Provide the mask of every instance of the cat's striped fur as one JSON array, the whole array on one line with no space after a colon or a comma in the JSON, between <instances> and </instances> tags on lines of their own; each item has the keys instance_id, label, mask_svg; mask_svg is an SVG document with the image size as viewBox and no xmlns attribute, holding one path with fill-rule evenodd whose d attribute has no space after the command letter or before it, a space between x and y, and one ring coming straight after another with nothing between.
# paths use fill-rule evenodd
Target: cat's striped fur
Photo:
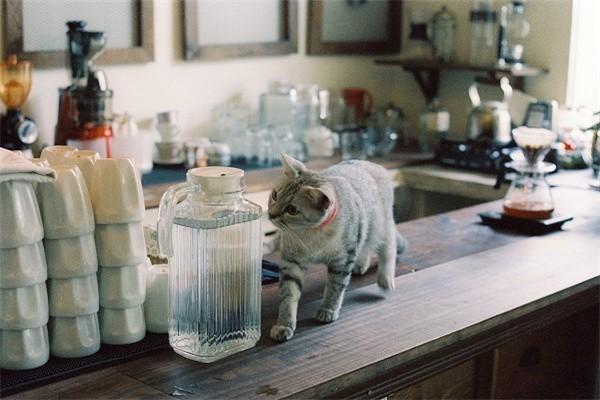
<instances>
[{"instance_id":1,"label":"cat's striped fur","mask_svg":"<svg viewBox=\"0 0 600 400\"><path fill-rule=\"evenodd\" d=\"M282 341L290 339L296 327L296 315L306 269L311 264L325 264L328 268L328 276L321 305L315 319L325 323L334 321L338 318L345 290L353 273L365 274L369 266L369 257L372 252L378 256L377 284L383 289L390 290L394 289L394 275L397 252L402 252L407 242L396 230L393 218L393 185L388 172L382 167L366 161L348 161L333 166L320 173L309 170L300 162L286 155L282 155L285 178L273 191L269 203L269 219L280 228L282 259L280 270L280 300L278 322L271 329L271 339Z\"/></svg>"}]
</instances>

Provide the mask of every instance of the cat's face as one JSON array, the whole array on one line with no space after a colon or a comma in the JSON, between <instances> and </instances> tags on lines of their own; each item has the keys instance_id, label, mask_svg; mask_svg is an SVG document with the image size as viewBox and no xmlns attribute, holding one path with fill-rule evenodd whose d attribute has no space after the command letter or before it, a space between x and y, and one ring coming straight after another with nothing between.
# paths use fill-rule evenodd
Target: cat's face
<instances>
[{"instance_id":1,"label":"cat's face","mask_svg":"<svg viewBox=\"0 0 600 400\"><path fill-rule=\"evenodd\" d=\"M331 204L331 199L323 185L323 180L317 173L310 171L300 162L288 156L282 155L285 178L279 185L274 188L270 195L268 211L269 219L277 226L291 227L300 226L308 227L318 225L322 220Z\"/></svg>"}]
</instances>

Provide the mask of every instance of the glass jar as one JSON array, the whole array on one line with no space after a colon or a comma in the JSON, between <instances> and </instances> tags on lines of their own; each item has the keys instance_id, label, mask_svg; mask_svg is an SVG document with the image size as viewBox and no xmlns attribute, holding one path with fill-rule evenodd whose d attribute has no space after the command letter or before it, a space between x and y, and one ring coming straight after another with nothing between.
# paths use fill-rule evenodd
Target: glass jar
<instances>
[{"instance_id":1,"label":"glass jar","mask_svg":"<svg viewBox=\"0 0 600 400\"><path fill-rule=\"evenodd\" d=\"M555 170L555 165L547 162L541 162L532 167L529 163L523 162L516 162L506 165L516 170L518 174L516 178L512 181L503 201L503 209L505 214L519 218L532 219L547 219L551 217L554 210L554 204L551 193L551 189L545 178L545 175Z\"/></svg>"},{"instance_id":2,"label":"glass jar","mask_svg":"<svg viewBox=\"0 0 600 400\"><path fill-rule=\"evenodd\" d=\"M262 248L261 207L244 198L244 172L240 169L224 167L205 167L188 170L186 182L172 187L163 195L159 209L158 236L160 253L169 257L169 343L176 353L192 360L209 363L254 346L260 338L261 270Z\"/></svg>"},{"instance_id":3,"label":"glass jar","mask_svg":"<svg viewBox=\"0 0 600 400\"><path fill-rule=\"evenodd\" d=\"M493 8L492 0L475 0L473 9L470 12L470 25L471 29L470 38L470 43L469 62L474 65L487 66L493 65L496 60L496 43L495 39L497 30L496 23L497 15Z\"/></svg>"},{"instance_id":4,"label":"glass jar","mask_svg":"<svg viewBox=\"0 0 600 400\"><path fill-rule=\"evenodd\" d=\"M455 14L448 10L447 6L443 6L441 10L435 13L431 22L432 28L431 39L435 56L446 62L452 61L455 56L456 19Z\"/></svg>"}]
</instances>

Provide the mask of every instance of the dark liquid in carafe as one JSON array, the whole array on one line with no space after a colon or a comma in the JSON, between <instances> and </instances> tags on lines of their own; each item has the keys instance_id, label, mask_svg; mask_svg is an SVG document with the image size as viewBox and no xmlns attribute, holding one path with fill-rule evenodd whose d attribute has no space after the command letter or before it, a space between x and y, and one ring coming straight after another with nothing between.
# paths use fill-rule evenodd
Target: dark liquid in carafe
<instances>
[{"instance_id":1,"label":"dark liquid in carafe","mask_svg":"<svg viewBox=\"0 0 600 400\"><path fill-rule=\"evenodd\" d=\"M553 212L553 208L549 208L543 203L512 203L509 205L504 205L503 208L505 214L511 216L521 218L538 220L547 219L551 217Z\"/></svg>"}]
</instances>

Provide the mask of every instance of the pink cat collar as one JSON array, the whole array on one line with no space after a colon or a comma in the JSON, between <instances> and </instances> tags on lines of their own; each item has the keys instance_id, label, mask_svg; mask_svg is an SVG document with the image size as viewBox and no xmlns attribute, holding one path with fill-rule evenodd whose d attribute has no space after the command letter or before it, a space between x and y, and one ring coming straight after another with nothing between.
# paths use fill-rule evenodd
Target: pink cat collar
<instances>
[{"instance_id":1,"label":"pink cat collar","mask_svg":"<svg viewBox=\"0 0 600 400\"><path fill-rule=\"evenodd\" d=\"M329 207L328 213L323 221L317 226L312 228L313 229L320 229L328 225L329 224L336 218L338 210L338 205L337 201L333 203L333 207Z\"/></svg>"}]
</instances>

